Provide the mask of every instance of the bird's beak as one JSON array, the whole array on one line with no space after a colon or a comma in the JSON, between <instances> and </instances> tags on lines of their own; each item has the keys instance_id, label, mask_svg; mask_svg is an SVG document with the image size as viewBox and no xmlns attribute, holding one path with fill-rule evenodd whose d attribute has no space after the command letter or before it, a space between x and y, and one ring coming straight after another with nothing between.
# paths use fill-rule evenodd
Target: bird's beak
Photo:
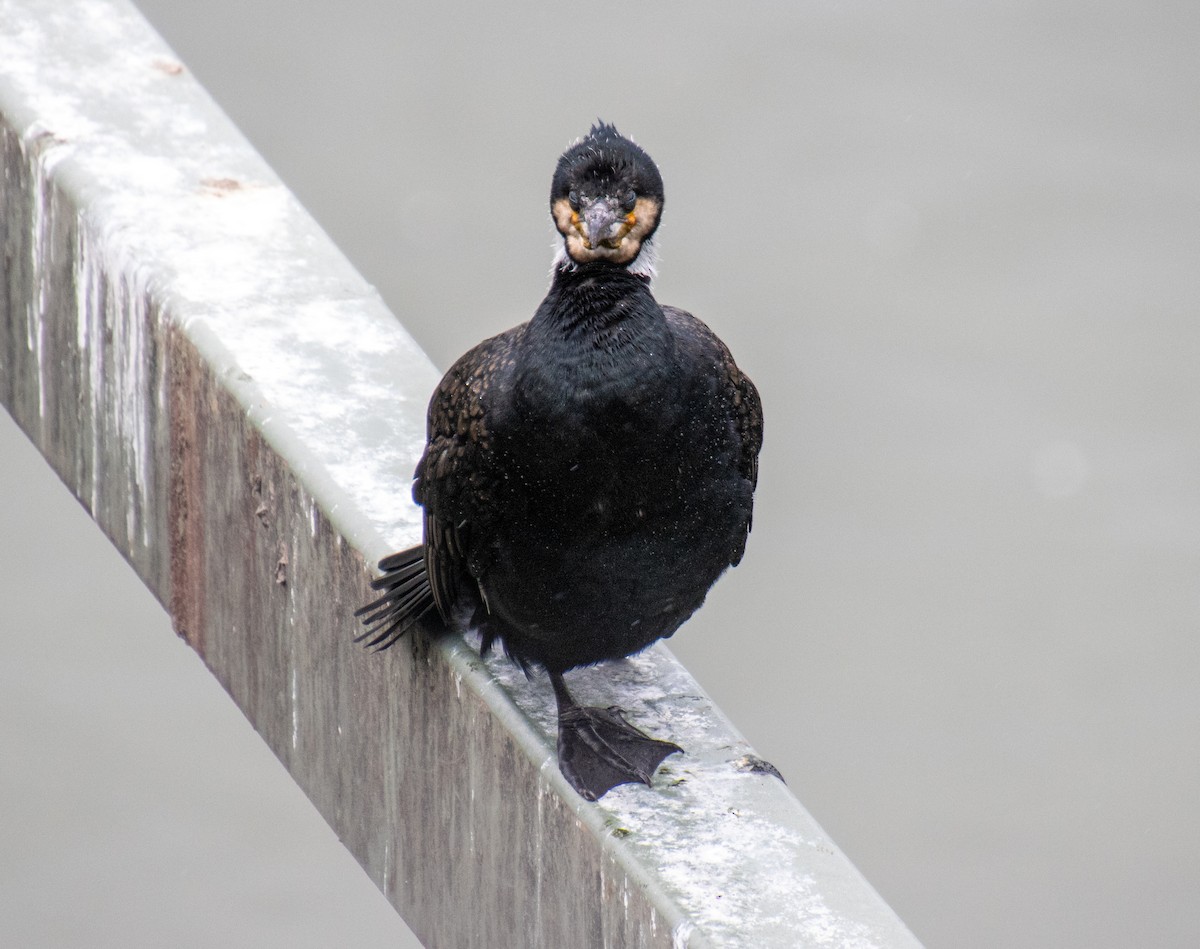
<instances>
[{"instance_id":1,"label":"bird's beak","mask_svg":"<svg viewBox=\"0 0 1200 949\"><path fill-rule=\"evenodd\" d=\"M587 247L594 248L601 246L615 247L623 235L618 233L617 223L624 217L611 199L599 199L584 207L581 214L583 235Z\"/></svg>"}]
</instances>

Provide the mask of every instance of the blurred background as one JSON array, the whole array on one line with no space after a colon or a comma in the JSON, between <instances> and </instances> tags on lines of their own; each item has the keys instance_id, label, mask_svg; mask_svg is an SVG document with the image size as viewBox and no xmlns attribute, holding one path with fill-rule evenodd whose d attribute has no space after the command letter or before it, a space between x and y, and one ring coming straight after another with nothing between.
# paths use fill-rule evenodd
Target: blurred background
<instances>
[{"instance_id":1,"label":"blurred background","mask_svg":"<svg viewBox=\"0 0 1200 949\"><path fill-rule=\"evenodd\" d=\"M599 116L635 137L660 164L667 187L657 296L710 322L761 389L768 419L755 523L747 555L670 645L908 925L929 947L1193 947L1200 941L1200 157L1200 6L1183 2L865 2L768 3L444 4L141 0L139 6L442 368L477 340L530 317L545 290L552 245L546 194L557 154ZM0 935L12 946L415 946L415 942L124 565L4 414L0 419L0 808Z\"/></svg>"}]
</instances>

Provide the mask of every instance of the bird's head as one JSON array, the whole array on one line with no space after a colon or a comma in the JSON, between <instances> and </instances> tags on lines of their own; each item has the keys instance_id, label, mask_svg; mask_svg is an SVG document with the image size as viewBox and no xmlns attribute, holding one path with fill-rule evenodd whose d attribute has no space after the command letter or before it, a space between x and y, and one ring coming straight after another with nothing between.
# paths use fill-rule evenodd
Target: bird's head
<instances>
[{"instance_id":1,"label":"bird's head","mask_svg":"<svg viewBox=\"0 0 1200 949\"><path fill-rule=\"evenodd\" d=\"M599 121L583 139L568 148L560 158L552 182L550 201L554 222L563 239L563 253L576 264L604 261L649 274L653 268L649 243L659 223L663 204L663 186L660 173L648 154L632 141L620 135L614 126Z\"/></svg>"}]
</instances>

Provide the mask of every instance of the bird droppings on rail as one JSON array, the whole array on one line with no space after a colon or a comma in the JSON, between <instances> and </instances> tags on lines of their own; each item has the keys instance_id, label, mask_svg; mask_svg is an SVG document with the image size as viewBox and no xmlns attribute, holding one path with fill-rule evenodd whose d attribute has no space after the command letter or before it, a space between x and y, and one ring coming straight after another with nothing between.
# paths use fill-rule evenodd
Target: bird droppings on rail
<instances>
[{"instance_id":1,"label":"bird droppings on rail","mask_svg":"<svg viewBox=\"0 0 1200 949\"><path fill-rule=\"evenodd\" d=\"M299 705L298 672L296 666L292 665L290 672L290 684L291 720L292 724L291 741L293 753L297 750L299 745Z\"/></svg>"},{"instance_id":2,"label":"bird droppings on rail","mask_svg":"<svg viewBox=\"0 0 1200 949\"><path fill-rule=\"evenodd\" d=\"M37 232L61 230L75 232L72 274L75 291L74 336L79 378L86 380L85 427L89 433L90 451L79 453L75 461L80 482L88 487L83 493L93 513L100 510L102 477L96 466L106 464L125 480L125 539L131 548L150 544L150 417L147 400L160 404L160 392L150 374L150 320L146 270L132 258L113 257L103 240L94 236L86 218L69 206L60 206L52 178L56 165L35 159L32 167L38 176L38 190L50 193L51 199L34 207ZM57 318L43 308L35 315L38 339L44 338L48 322ZM49 370L38 348L39 380ZM35 269L40 284L45 277ZM120 463L113 466L113 453Z\"/></svg>"},{"instance_id":3,"label":"bird droppings on rail","mask_svg":"<svg viewBox=\"0 0 1200 949\"><path fill-rule=\"evenodd\" d=\"M49 185L50 170L54 162L64 155L61 146L57 148L37 148L34 152L33 164L34 192L32 258L33 277L37 290L26 309L26 342L29 352L37 356L38 412L39 419L44 425L46 410L46 388L44 350L46 307L46 291L49 278L42 262L48 258L48 235L51 230L48 219L53 205L53 192ZM43 137L37 135L35 142Z\"/></svg>"}]
</instances>

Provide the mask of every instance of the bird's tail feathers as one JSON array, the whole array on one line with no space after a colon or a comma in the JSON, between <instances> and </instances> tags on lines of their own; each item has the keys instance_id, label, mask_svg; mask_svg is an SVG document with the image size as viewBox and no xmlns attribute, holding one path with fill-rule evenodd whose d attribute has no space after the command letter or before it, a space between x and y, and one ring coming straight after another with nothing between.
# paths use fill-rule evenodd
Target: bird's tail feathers
<instances>
[{"instance_id":1,"label":"bird's tail feathers","mask_svg":"<svg viewBox=\"0 0 1200 949\"><path fill-rule=\"evenodd\" d=\"M383 573L371 582L372 589L383 592L381 596L357 610L354 615L359 618L365 630L353 639L368 648L383 650L393 645L426 613L434 606L434 599L424 560L424 547L419 545L391 555L380 561L378 566Z\"/></svg>"}]
</instances>

